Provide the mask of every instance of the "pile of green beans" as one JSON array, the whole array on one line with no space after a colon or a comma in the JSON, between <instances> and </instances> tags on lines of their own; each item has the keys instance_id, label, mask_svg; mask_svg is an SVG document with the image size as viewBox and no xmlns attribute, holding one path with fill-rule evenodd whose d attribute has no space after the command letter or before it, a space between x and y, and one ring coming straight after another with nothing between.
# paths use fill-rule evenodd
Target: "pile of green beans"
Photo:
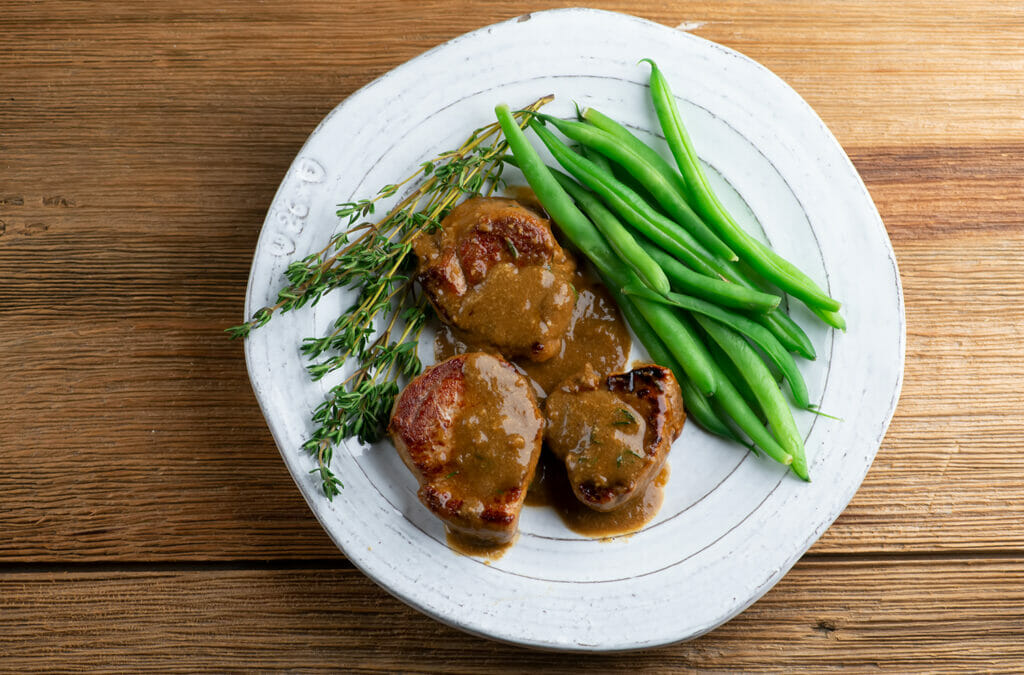
<instances>
[{"instance_id":1,"label":"pile of green beans","mask_svg":"<svg viewBox=\"0 0 1024 675\"><path fill-rule=\"evenodd\" d=\"M680 117L675 98L664 75L652 60L644 59L651 67L650 87L655 111L669 147L684 178L688 193L695 207L720 236L738 253L740 257L765 279L803 302L825 322L841 330L845 328L845 323L838 313L840 303L827 295L808 277L794 265L751 236L732 218L711 189L692 144Z\"/></svg>"},{"instance_id":2,"label":"pile of green beans","mask_svg":"<svg viewBox=\"0 0 1024 675\"><path fill-rule=\"evenodd\" d=\"M565 238L593 263L635 334L655 362L670 368L677 375L689 415L705 430L761 452L792 469L799 478L810 480L804 447L781 381L797 409L815 410L793 354L814 359L815 351L805 332L780 308L781 296L766 289L776 288L801 301L826 324L842 329L846 325L838 312L840 305L797 268L740 228L712 191L684 127L666 78L650 60L652 104L679 170L617 122L592 108L581 112L578 122L535 113L528 125L568 175L546 165L504 104L495 109L512 154L506 161L517 166ZM576 152L548 129L548 124L582 147Z\"/></svg>"}]
</instances>

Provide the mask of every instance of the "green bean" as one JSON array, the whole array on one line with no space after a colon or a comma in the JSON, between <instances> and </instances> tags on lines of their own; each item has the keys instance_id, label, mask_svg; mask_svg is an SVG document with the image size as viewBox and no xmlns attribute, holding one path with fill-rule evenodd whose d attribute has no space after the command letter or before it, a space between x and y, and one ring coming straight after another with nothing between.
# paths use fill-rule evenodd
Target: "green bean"
<instances>
[{"instance_id":1,"label":"green bean","mask_svg":"<svg viewBox=\"0 0 1024 675\"><path fill-rule=\"evenodd\" d=\"M628 144L667 179L673 181L682 194L689 194L683 177L674 169L655 151L640 140L622 125L593 108L589 108L583 112L584 119L589 123L613 136L623 144ZM816 358L814 347L803 330L782 311L778 310L755 319L771 330L787 349L812 360ZM729 280L756 291L761 291L738 271L716 269L719 274ZM672 271L661 264L672 281ZM833 323L822 317L827 323Z\"/></svg>"},{"instance_id":2,"label":"green bean","mask_svg":"<svg viewBox=\"0 0 1024 675\"><path fill-rule=\"evenodd\" d=\"M582 145L582 155L593 162L598 166L607 171L617 180L634 192L645 202L657 210L660 210L655 199L636 179L618 164L610 162L605 156L591 148Z\"/></svg>"},{"instance_id":3,"label":"green bean","mask_svg":"<svg viewBox=\"0 0 1024 675\"><path fill-rule=\"evenodd\" d=\"M733 439L747 447L755 456L760 457L763 452L756 445L749 441L738 431L735 423L722 405L721 401L716 397L703 397L703 401L720 420L725 423L728 429L737 437ZM684 393L684 402L687 400Z\"/></svg>"},{"instance_id":4,"label":"green bean","mask_svg":"<svg viewBox=\"0 0 1024 675\"><path fill-rule=\"evenodd\" d=\"M816 307L809 307L809 310L821 319L823 322L840 330L845 331L846 327L845 319L836 311L829 311Z\"/></svg>"},{"instance_id":5,"label":"green bean","mask_svg":"<svg viewBox=\"0 0 1024 675\"><path fill-rule=\"evenodd\" d=\"M594 162L603 168L606 166L614 178L633 191L648 204L657 211L665 215L664 211L658 204L657 200L627 171L620 165L605 158L604 164L598 162ZM583 146L584 156L590 159L604 156L590 148Z\"/></svg>"},{"instance_id":6,"label":"green bean","mask_svg":"<svg viewBox=\"0 0 1024 675\"><path fill-rule=\"evenodd\" d=\"M684 179L660 154L637 137L623 125L593 108L588 108L582 112L584 120L597 128L610 134L617 139L620 143L628 145L668 180L673 183L682 195L688 196L688 188Z\"/></svg>"},{"instance_id":7,"label":"green bean","mask_svg":"<svg viewBox=\"0 0 1024 675\"><path fill-rule=\"evenodd\" d=\"M664 214L653 197L635 178L619 165L614 163L610 163L612 175L624 185L632 190L647 203L660 212Z\"/></svg>"},{"instance_id":8,"label":"green bean","mask_svg":"<svg viewBox=\"0 0 1024 675\"><path fill-rule=\"evenodd\" d=\"M647 321L658 334L666 336L667 346L696 385L707 395L715 395L717 388L717 379L713 365L706 353L698 349L700 343L699 336L691 327L679 321L677 314L664 305L644 298L635 298L634 303ZM619 287L629 285L627 281Z\"/></svg>"},{"instance_id":9,"label":"green bean","mask_svg":"<svg viewBox=\"0 0 1024 675\"><path fill-rule=\"evenodd\" d=\"M603 155L599 152L586 146L582 146L582 154L588 159L604 171L611 172L613 171L610 161Z\"/></svg>"},{"instance_id":10,"label":"green bean","mask_svg":"<svg viewBox=\"0 0 1024 675\"><path fill-rule=\"evenodd\" d=\"M638 195L592 162L574 152L538 122L531 120L530 126L561 165L587 187L597 193L611 209L618 213L625 221L663 248L706 276L716 276L721 265L691 234L655 210Z\"/></svg>"},{"instance_id":11,"label":"green bean","mask_svg":"<svg viewBox=\"0 0 1024 675\"><path fill-rule=\"evenodd\" d=\"M810 360L815 360L816 352L809 338L799 325L779 307L767 313L754 316L754 319L772 331L788 350L793 351ZM716 267L720 272L723 278L752 290L766 292L753 282L749 278L739 266L722 263L722 267Z\"/></svg>"},{"instance_id":12,"label":"green bean","mask_svg":"<svg viewBox=\"0 0 1024 675\"><path fill-rule=\"evenodd\" d=\"M791 411L768 369L750 345L736 332L725 325L699 314L693 316L701 326L726 353L736 366L755 394L768 420L774 436L780 444L793 458L792 467L797 476L805 480L809 480L807 463L802 438L797 428Z\"/></svg>"},{"instance_id":13,"label":"green bean","mask_svg":"<svg viewBox=\"0 0 1024 675\"><path fill-rule=\"evenodd\" d=\"M799 408L807 409L810 405L809 397L805 382L792 356L768 329L748 318L700 299L673 292L660 296L641 284L628 284L621 290L632 297L643 297L651 301L670 304L714 319L752 340L782 372L788 382L794 401Z\"/></svg>"},{"instance_id":14,"label":"green bean","mask_svg":"<svg viewBox=\"0 0 1024 675\"><path fill-rule=\"evenodd\" d=\"M495 108L499 123L519 167L541 204L573 245L587 256L600 272L612 281L613 285L621 287L636 279L635 274L622 264L594 226L578 208L547 168L514 119L507 105L502 104ZM646 320L662 334L671 337L667 346L699 389L709 395L717 391L716 370L692 327L684 325L673 311L666 306L641 300L636 305Z\"/></svg>"},{"instance_id":15,"label":"green bean","mask_svg":"<svg viewBox=\"0 0 1024 675\"><path fill-rule=\"evenodd\" d=\"M669 281L661 267L657 265L622 225L616 220L609 220L599 221L592 218L592 222L605 237L612 249L620 258L642 281L649 288L655 292L663 294L671 290Z\"/></svg>"},{"instance_id":16,"label":"green bean","mask_svg":"<svg viewBox=\"0 0 1024 675\"><path fill-rule=\"evenodd\" d=\"M767 419L753 391L734 364L728 357L718 344L705 333L704 343L717 366L721 369L723 375L731 381L747 404L763 424L767 424Z\"/></svg>"},{"instance_id":17,"label":"green bean","mask_svg":"<svg viewBox=\"0 0 1024 675\"><path fill-rule=\"evenodd\" d=\"M630 147L668 180L674 183L683 195L689 195L689 190L683 177L664 160L661 155L637 137L623 125L593 108L588 108L582 112L584 120L612 136L621 143ZM773 321L767 325L790 351L794 351L812 360L815 358L814 349L806 335L796 324L790 321L781 322ZM845 321L836 313L823 312L828 316L822 316L822 310L809 308L826 323L845 330ZM667 274L672 278L671 272L666 270Z\"/></svg>"},{"instance_id":18,"label":"green bean","mask_svg":"<svg viewBox=\"0 0 1024 675\"><path fill-rule=\"evenodd\" d=\"M793 351L810 360L815 360L816 352L809 338L799 325L779 307L767 313L754 315L754 320L763 325L771 331L789 351ZM715 268L720 274L722 278L751 290L761 290L737 266L715 261Z\"/></svg>"},{"instance_id":19,"label":"green bean","mask_svg":"<svg viewBox=\"0 0 1024 675\"><path fill-rule=\"evenodd\" d=\"M662 250L644 239L640 239L639 243L656 263L660 265L674 286L679 290L715 302L724 306L764 313L773 310L779 305L781 298L775 295L748 288L742 285L704 276L693 271Z\"/></svg>"},{"instance_id":20,"label":"green bean","mask_svg":"<svg viewBox=\"0 0 1024 675\"><path fill-rule=\"evenodd\" d=\"M793 351L810 360L815 360L816 352L809 338L799 325L779 307L767 313L753 316L754 320L768 328L789 351ZM749 289L764 292L770 292L765 288L753 282L750 275L755 274L752 270L746 271L741 263L728 266L722 271L723 278L743 286Z\"/></svg>"},{"instance_id":21,"label":"green bean","mask_svg":"<svg viewBox=\"0 0 1024 675\"><path fill-rule=\"evenodd\" d=\"M589 193L566 175L549 168L562 187L577 203L622 261L627 264L648 287L660 294L668 293L671 289L666 273L638 243L619 221L606 209L600 203L596 196Z\"/></svg>"},{"instance_id":22,"label":"green bean","mask_svg":"<svg viewBox=\"0 0 1024 675\"><path fill-rule=\"evenodd\" d=\"M781 388L785 379L785 375L771 359L766 357L756 346L754 346L755 350L761 356L762 360L768 368L773 378L777 384ZM810 409L810 406L804 409Z\"/></svg>"},{"instance_id":23,"label":"green bean","mask_svg":"<svg viewBox=\"0 0 1024 675\"><path fill-rule=\"evenodd\" d=\"M786 451L760 421L744 400L734 385L715 364L714 367L718 385L718 389L711 401L718 404L734 420L738 427L752 439L755 445L776 461L788 466L794 462L794 457ZM698 347L708 359L714 364L710 354L701 342ZM689 326L690 319L680 315L679 319L681 324Z\"/></svg>"},{"instance_id":24,"label":"green bean","mask_svg":"<svg viewBox=\"0 0 1024 675\"><path fill-rule=\"evenodd\" d=\"M797 353L809 360L816 360L816 352L806 333L801 329L799 325L780 308L766 314L756 315L752 318L770 330L789 351Z\"/></svg>"},{"instance_id":25,"label":"green bean","mask_svg":"<svg viewBox=\"0 0 1024 675\"><path fill-rule=\"evenodd\" d=\"M530 125L560 163L585 184L599 194L611 208L655 243L699 273L712 278L720 277L756 290L755 286L735 267L710 255L701 245L690 237L688 241L680 241L667 235L666 225L670 229L673 223L656 212L640 197L613 178L600 175L600 170L584 158L575 153L537 122L531 120ZM815 351L805 333L785 313L776 310L756 319L770 329L786 347L810 359L815 359ZM688 235L687 231L678 229L674 232L684 238Z\"/></svg>"},{"instance_id":26,"label":"green bean","mask_svg":"<svg viewBox=\"0 0 1024 675\"><path fill-rule=\"evenodd\" d=\"M794 463L794 457L780 445L745 402L731 381L719 372L719 388L712 402L718 404L753 441L755 445L767 454L771 458L784 465L789 466Z\"/></svg>"},{"instance_id":27,"label":"green bean","mask_svg":"<svg viewBox=\"0 0 1024 675\"><path fill-rule=\"evenodd\" d=\"M816 352L806 333L781 309L776 308L767 313L755 316L754 319L769 329L789 351L793 351L810 360L816 359ZM723 279L753 291L763 292L734 264L701 255L699 249L697 254L689 257L676 255L693 270L712 279ZM662 246L660 241L649 238L654 245L659 246L668 253L680 253L680 251Z\"/></svg>"},{"instance_id":28,"label":"green bean","mask_svg":"<svg viewBox=\"0 0 1024 675\"><path fill-rule=\"evenodd\" d=\"M569 138L597 152L622 166L647 190L672 218L690 232L711 253L726 260L736 260L737 256L694 212L678 190L675 181L668 179L639 152L632 143L627 143L592 125L541 114L534 115L550 123Z\"/></svg>"},{"instance_id":29,"label":"green bean","mask_svg":"<svg viewBox=\"0 0 1024 675\"><path fill-rule=\"evenodd\" d=\"M673 96L666 79L653 61L645 59L651 66L651 92L655 110L671 151L695 201L694 206L730 247L763 277L809 306L833 313L840 309L840 303L827 295L808 277L795 266L749 235L728 213L712 191L683 125ZM821 317L834 326L837 322L833 314L826 314Z\"/></svg>"},{"instance_id":30,"label":"green bean","mask_svg":"<svg viewBox=\"0 0 1024 675\"><path fill-rule=\"evenodd\" d=\"M631 300L606 280L603 281L639 340L644 346L653 361L672 370L680 387L687 414L699 425L709 432L741 444L757 453L756 449L740 436L716 411L711 403L689 379L676 360L664 345L661 339L653 330L633 304Z\"/></svg>"},{"instance_id":31,"label":"green bean","mask_svg":"<svg viewBox=\"0 0 1024 675\"><path fill-rule=\"evenodd\" d=\"M685 375L681 379L677 377L684 403L686 413L699 425L707 431L713 434L744 446L754 453L759 454L758 448L743 438L726 420L727 416L716 404L716 399L705 397Z\"/></svg>"},{"instance_id":32,"label":"green bean","mask_svg":"<svg viewBox=\"0 0 1024 675\"><path fill-rule=\"evenodd\" d=\"M816 358L815 350L805 332L782 308L772 314L769 321L759 321L771 330L790 351L794 351L811 360ZM750 287L771 294L781 294L778 290L763 279L746 263L740 261L734 264L735 270L744 283Z\"/></svg>"}]
</instances>

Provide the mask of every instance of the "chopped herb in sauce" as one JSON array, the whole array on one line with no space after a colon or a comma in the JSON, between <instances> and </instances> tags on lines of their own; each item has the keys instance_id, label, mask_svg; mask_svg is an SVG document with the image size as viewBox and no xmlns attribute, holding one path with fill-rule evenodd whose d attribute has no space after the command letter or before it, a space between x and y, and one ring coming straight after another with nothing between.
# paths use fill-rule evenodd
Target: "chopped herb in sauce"
<instances>
[{"instance_id":1,"label":"chopped herb in sauce","mask_svg":"<svg viewBox=\"0 0 1024 675\"><path fill-rule=\"evenodd\" d=\"M621 467L624 459L642 458L643 456L631 450L627 452L619 455L616 460L616 466Z\"/></svg>"},{"instance_id":2,"label":"chopped herb in sauce","mask_svg":"<svg viewBox=\"0 0 1024 675\"><path fill-rule=\"evenodd\" d=\"M619 408L617 412L621 414L621 418L611 423L615 426L619 426L628 425L632 424L636 422L636 418L627 410L623 408Z\"/></svg>"},{"instance_id":3,"label":"chopped herb in sauce","mask_svg":"<svg viewBox=\"0 0 1024 675\"><path fill-rule=\"evenodd\" d=\"M514 260L518 260L519 256L519 252L515 245L509 237L505 237L504 240L507 247Z\"/></svg>"}]
</instances>

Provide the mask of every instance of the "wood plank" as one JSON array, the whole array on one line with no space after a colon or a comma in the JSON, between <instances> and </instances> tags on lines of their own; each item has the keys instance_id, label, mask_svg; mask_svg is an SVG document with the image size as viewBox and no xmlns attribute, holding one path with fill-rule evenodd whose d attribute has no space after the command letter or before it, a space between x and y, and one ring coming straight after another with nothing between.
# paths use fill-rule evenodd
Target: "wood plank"
<instances>
[{"instance_id":1,"label":"wood plank","mask_svg":"<svg viewBox=\"0 0 1024 675\"><path fill-rule=\"evenodd\" d=\"M0 68L5 67L5 90L13 93L19 118L34 132L45 133L48 120L65 112L67 97L83 96L113 111L129 110L101 89L88 87L90 76L99 75L115 92L142 96L155 117L197 102L235 111L250 110L254 94L261 103L293 103L296 110L320 109L311 122L354 88L426 49L466 31L517 15L522 9L479 0L456 3L421 2L414 13L398 0L380 1L370 8L358 3L310 2L297 7L285 2L230 4L213 8L197 0L155 8L138 0L101 9L88 2L62 2L59 13L16 2L0 19L4 36L18 48L0 52ZM899 139L903 142L985 141L997 137L1019 136L1024 127L1016 105L1024 89L1018 70L1024 47L1019 38L1024 26L1024 12L1017 3L923 2L893 4L879 0L854 4L841 1L752 4L738 1L673 6L663 3L627 3L604 0L592 6L629 12L672 26L688 26L697 34L738 49L782 75L820 111L843 143ZM532 3L533 10L562 6L557 0ZM92 124L110 126L109 114L91 119ZM34 104L37 96L51 105L45 110Z\"/></svg>"},{"instance_id":2,"label":"wood plank","mask_svg":"<svg viewBox=\"0 0 1024 675\"><path fill-rule=\"evenodd\" d=\"M584 656L532 652L471 637L426 618L386 594L354 569L133 572L0 573L0 663L10 671L83 669L110 671L284 668L291 670L458 672L508 672L541 669L545 672L596 671L760 670L818 672L842 667L891 671L997 672L1018 670L1024 656L1024 562L1017 559L822 561L801 563L759 602L730 623L693 642L635 654Z\"/></svg>"},{"instance_id":3,"label":"wood plank","mask_svg":"<svg viewBox=\"0 0 1024 675\"><path fill-rule=\"evenodd\" d=\"M259 218L255 209L236 214L227 209L188 219L187 210L168 221L160 211L128 212L24 200L3 206L12 223L42 223L36 230L9 229L0 239L0 268L10 271L0 292L0 338L6 346L0 357L10 401L0 412L0 440L8 464L0 479L0 558L8 560L96 559L155 560L328 556L337 554L306 509L277 454L247 384L240 348L224 339L219 329L237 320L254 231L241 221ZM1024 445L1019 395L1024 368L1020 329L1024 322L1024 230L1020 229L1024 192L1010 189L1024 167L1020 145L940 149L854 148L851 152L878 204L894 240L904 282L909 329L905 391L890 433L862 490L815 550L873 552L896 550L1024 550L1024 458L1008 449ZM208 184L206 193L228 201L237 184Z\"/></svg>"},{"instance_id":4,"label":"wood plank","mask_svg":"<svg viewBox=\"0 0 1024 675\"><path fill-rule=\"evenodd\" d=\"M1024 123L1014 104L1024 93L1024 82L1019 73L1024 53L1024 8L1015 3L911 2L892 3L881 0L854 3L832 0L824 2L765 3L718 2L688 11L685 23L695 26L694 33L739 50L776 72L808 100L844 145L866 142L907 145L991 142L993 138L1022 138Z\"/></svg>"}]
</instances>

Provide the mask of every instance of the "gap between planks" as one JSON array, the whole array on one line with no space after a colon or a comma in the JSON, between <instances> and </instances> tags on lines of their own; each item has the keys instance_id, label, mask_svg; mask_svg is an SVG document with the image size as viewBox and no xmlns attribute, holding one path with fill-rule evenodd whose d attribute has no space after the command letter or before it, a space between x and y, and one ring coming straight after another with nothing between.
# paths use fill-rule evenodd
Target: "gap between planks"
<instances>
[{"instance_id":1,"label":"gap between planks","mask_svg":"<svg viewBox=\"0 0 1024 675\"><path fill-rule=\"evenodd\" d=\"M0 562L0 576L19 574L86 573L198 572L265 571L355 570L355 566L345 557L331 558L289 559L246 559L222 561L125 561L117 562L95 561L45 562ZM1024 549L991 551L983 550L935 551L927 552L912 551L871 554L832 552L808 552L796 563L842 563L855 564L903 562L907 563L930 562L965 562L975 560L1024 560Z\"/></svg>"}]
</instances>

